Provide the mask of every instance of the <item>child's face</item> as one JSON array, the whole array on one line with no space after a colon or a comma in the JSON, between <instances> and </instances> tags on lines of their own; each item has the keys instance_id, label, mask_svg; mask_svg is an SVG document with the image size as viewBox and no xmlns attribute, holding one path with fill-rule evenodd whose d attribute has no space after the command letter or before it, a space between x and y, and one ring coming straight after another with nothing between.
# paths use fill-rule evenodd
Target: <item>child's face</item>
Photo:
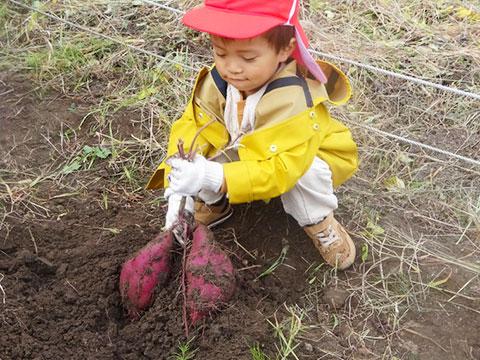
<instances>
[{"instance_id":1,"label":"child's face","mask_svg":"<svg viewBox=\"0 0 480 360\"><path fill-rule=\"evenodd\" d=\"M277 53L264 37L259 36L249 39L236 39L222 42L222 38L213 35L211 36L216 66L221 77L228 83L232 85L240 91L244 92L246 96L253 94L267 82L274 74L277 70L280 63L286 61L295 47L295 40L293 37L289 46L281 50Z\"/></svg>"}]
</instances>

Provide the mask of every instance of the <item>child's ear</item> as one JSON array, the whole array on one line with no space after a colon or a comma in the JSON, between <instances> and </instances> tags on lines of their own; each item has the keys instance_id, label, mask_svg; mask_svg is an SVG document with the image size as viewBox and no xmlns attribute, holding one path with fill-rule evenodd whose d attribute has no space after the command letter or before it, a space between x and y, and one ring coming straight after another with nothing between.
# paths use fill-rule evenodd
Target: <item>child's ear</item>
<instances>
[{"instance_id":1,"label":"child's ear","mask_svg":"<svg viewBox=\"0 0 480 360\"><path fill-rule=\"evenodd\" d=\"M290 56L295 49L297 45L297 41L295 37L291 37L290 41L287 46L284 47L280 52L280 60L281 62L285 62Z\"/></svg>"}]
</instances>

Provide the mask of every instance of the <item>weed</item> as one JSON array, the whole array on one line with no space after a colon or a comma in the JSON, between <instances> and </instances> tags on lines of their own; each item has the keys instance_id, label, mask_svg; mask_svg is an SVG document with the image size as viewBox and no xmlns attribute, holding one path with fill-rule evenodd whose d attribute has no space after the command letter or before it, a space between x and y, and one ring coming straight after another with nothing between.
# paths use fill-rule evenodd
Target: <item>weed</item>
<instances>
[{"instance_id":1,"label":"weed","mask_svg":"<svg viewBox=\"0 0 480 360\"><path fill-rule=\"evenodd\" d=\"M288 313L289 317L281 321L278 320L276 312L274 315L274 321L267 319L267 321L272 327L274 332L274 336L279 340L279 344L275 344L278 352L277 359L283 360L291 356L298 360L299 359L295 351L300 344L297 339L300 335L308 330L312 326L307 326L301 323L305 315L305 311L294 307L289 307L285 306Z\"/></svg>"},{"instance_id":2,"label":"weed","mask_svg":"<svg viewBox=\"0 0 480 360\"><path fill-rule=\"evenodd\" d=\"M289 247L288 246L284 246L281 251L280 255L279 256L272 265L259 275L257 277L254 281L257 281L262 277L273 274L276 269L284 262Z\"/></svg>"},{"instance_id":3,"label":"weed","mask_svg":"<svg viewBox=\"0 0 480 360\"><path fill-rule=\"evenodd\" d=\"M88 84L88 77L90 76L92 67L97 66L102 59L109 56L116 49L115 45L100 39L90 38L85 39L76 39L74 44L64 44L62 39L58 40L58 44L51 44L50 47L31 50L24 55L25 69L33 72L34 77L39 81L49 81L59 76L72 75L73 88L77 89Z\"/></svg>"},{"instance_id":4,"label":"weed","mask_svg":"<svg viewBox=\"0 0 480 360\"><path fill-rule=\"evenodd\" d=\"M194 349L190 349L191 343L195 338L195 336L188 341L184 344L180 342L178 342L178 346L179 352L175 353L172 355L168 357L168 359L181 360L190 360L195 358L195 354L198 350L198 348Z\"/></svg>"},{"instance_id":5,"label":"weed","mask_svg":"<svg viewBox=\"0 0 480 360\"><path fill-rule=\"evenodd\" d=\"M256 343L258 344L256 344L249 348L251 354L253 358L253 360L271 360L271 358L267 355L265 354L261 348L260 344Z\"/></svg>"},{"instance_id":6,"label":"weed","mask_svg":"<svg viewBox=\"0 0 480 360\"><path fill-rule=\"evenodd\" d=\"M87 169L91 168L96 158L105 159L111 155L111 151L105 147L99 146L92 147L85 145L82 150L82 153L74 158L74 160L69 164L64 166L62 170L61 169L61 174L66 175L71 173L81 168L84 163Z\"/></svg>"}]
</instances>

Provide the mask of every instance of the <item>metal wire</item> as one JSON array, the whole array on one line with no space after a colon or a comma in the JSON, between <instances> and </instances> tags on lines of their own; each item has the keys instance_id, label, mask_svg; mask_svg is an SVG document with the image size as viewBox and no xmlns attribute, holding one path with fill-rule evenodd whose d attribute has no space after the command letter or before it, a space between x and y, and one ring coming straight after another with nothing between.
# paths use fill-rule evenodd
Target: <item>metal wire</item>
<instances>
[{"instance_id":1,"label":"metal wire","mask_svg":"<svg viewBox=\"0 0 480 360\"><path fill-rule=\"evenodd\" d=\"M436 88L444 91L453 93L464 96L469 97L480 100L480 95L475 93L469 92L446 86L428 81L417 78L412 76L403 74L362 63L326 53L310 49L309 50L311 53L343 62L347 63L373 71L381 73L394 77L400 78L404 80L413 82L419 84ZM175 12L181 14L185 14L185 11L179 10L159 3L154 1L148 0L140 0L140 1Z\"/></svg>"},{"instance_id":2,"label":"metal wire","mask_svg":"<svg viewBox=\"0 0 480 360\"><path fill-rule=\"evenodd\" d=\"M412 82L432 87L437 88L446 92L449 92L464 96L469 97L480 100L480 95L478 94L469 92L446 86L439 84L416 78L412 76L406 75L383 69L351 60L337 56L313 50L309 50L315 54L347 63L373 71L379 72L387 75L403 79Z\"/></svg>"},{"instance_id":3,"label":"metal wire","mask_svg":"<svg viewBox=\"0 0 480 360\"><path fill-rule=\"evenodd\" d=\"M15 0L8 0L11 2L21 7L28 9L86 32L102 37L111 41L147 55L175 64L179 66L193 70L198 71L199 69L188 65L177 62L149 51L134 46L109 36L87 28L34 8L28 5L19 2ZM480 166L480 161L460 155L406 138L380 130L364 124L344 119L344 121L361 127L380 134L386 137L392 138L405 143L416 146L435 152L470 163L475 165ZM408 77L406 80L413 81L413 79L422 84L436 87L440 85L413 78ZM360 66L356 62L326 54L320 54L336 59L336 60L350 62L354 65ZM465 92L459 93L460 90L450 88L442 86L442 90L454 92L461 95L465 95ZM385 70L371 67L377 71L380 70L387 72L389 75L396 76L401 74L392 73ZM154 4L157 6L164 7L159 4L149 0L139 0L141 1ZM477 97L479 96L475 94L466 93ZM366 65L360 64L365 67Z\"/></svg>"},{"instance_id":4,"label":"metal wire","mask_svg":"<svg viewBox=\"0 0 480 360\"><path fill-rule=\"evenodd\" d=\"M342 122L346 122L360 127L380 134L386 137L395 139L408 144L416 146L445 155L449 157L455 158L475 165L480 166L480 161L460 155L438 148L413 140L406 138L390 133L386 132L364 124L347 119L342 119Z\"/></svg>"}]
</instances>

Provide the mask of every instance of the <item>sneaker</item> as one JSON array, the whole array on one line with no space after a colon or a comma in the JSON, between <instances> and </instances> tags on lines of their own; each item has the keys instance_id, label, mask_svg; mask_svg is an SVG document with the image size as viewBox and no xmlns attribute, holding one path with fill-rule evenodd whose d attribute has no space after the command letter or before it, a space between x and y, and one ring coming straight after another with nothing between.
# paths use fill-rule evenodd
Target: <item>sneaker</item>
<instances>
[{"instance_id":1,"label":"sneaker","mask_svg":"<svg viewBox=\"0 0 480 360\"><path fill-rule=\"evenodd\" d=\"M210 228L220 224L230 218L233 213L232 208L226 196L223 196L221 200L216 203L209 205L199 199L195 200L194 206L195 212L195 221L203 224Z\"/></svg>"},{"instance_id":2,"label":"sneaker","mask_svg":"<svg viewBox=\"0 0 480 360\"><path fill-rule=\"evenodd\" d=\"M308 235L313 241L317 249L325 261L331 266L341 270L346 269L352 265L355 259L356 251L354 244L351 238L339 222L334 217L332 211L321 223L303 227Z\"/></svg>"}]
</instances>

